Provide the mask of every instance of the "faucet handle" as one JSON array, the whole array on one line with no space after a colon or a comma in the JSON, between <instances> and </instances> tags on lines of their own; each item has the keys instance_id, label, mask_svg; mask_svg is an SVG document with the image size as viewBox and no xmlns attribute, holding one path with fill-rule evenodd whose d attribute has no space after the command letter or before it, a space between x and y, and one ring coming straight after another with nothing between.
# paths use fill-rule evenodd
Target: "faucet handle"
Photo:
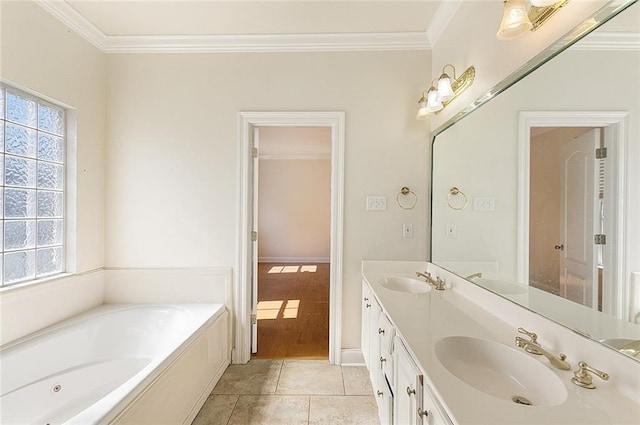
<instances>
[{"instance_id":1,"label":"faucet handle","mask_svg":"<svg viewBox=\"0 0 640 425\"><path fill-rule=\"evenodd\" d=\"M531 341L530 342L534 344L539 345L539 344L537 341L537 334L533 332L530 332L525 329L521 327L520 327L516 330L520 333L525 335L529 337Z\"/></svg>"},{"instance_id":2,"label":"faucet handle","mask_svg":"<svg viewBox=\"0 0 640 425\"><path fill-rule=\"evenodd\" d=\"M574 372L574 376L571 380L571 382L580 387L588 389L592 389L596 388L592 381L592 376L588 373L590 372L597 376L603 380L609 380L609 375L602 371L596 369L590 366L584 361L580 361L578 364L579 369Z\"/></svg>"}]
</instances>

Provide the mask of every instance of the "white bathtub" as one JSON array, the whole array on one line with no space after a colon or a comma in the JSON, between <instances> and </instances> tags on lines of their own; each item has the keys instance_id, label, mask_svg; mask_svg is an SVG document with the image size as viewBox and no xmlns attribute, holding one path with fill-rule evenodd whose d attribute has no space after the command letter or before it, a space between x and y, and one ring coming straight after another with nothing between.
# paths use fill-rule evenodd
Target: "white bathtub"
<instances>
[{"instance_id":1,"label":"white bathtub","mask_svg":"<svg viewBox=\"0 0 640 425\"><path fill-rule=\"evenodd\" d=\"M163 402L145 394L166 393L170 388L153 389L153 385L162 386L163 378L172 367L179 367L181 357L189 356L190 346L205 352L204 367L209 363L210 376L200 381L198 388L186 392L190 399L183 403L187 411L179 416L181 423L192 418L217 379L228 363L226 334L226 312L223 304L184 304L180 305L104 305L6 345L0 349L0 423L9 425L18 424L90 424L116 422L127 422L126 418L136 417L138 422L147 420L138 414L139 410L158 411L157 407L150 404ZM221 339L219 331L216 342L207 337L209 329L222 320L225 324L216 326L224 331ZM180 370L173 375L183 375Z\"/></svg>"}]
</instances>

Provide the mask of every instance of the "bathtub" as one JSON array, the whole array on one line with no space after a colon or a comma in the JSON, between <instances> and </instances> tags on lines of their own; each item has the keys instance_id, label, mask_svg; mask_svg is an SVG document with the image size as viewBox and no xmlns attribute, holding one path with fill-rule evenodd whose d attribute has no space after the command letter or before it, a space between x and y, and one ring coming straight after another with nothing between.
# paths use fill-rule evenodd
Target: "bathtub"
<instances>
[{"instance_id":1,"label":"bathtub","mask_svg":"<svg viewBox=\"0 0 640 425\"><path fill-rule=\"evenodd\" d=\"M229 362L227 343L227 313L223 304L130 305L104 305L8 344L0 349L0 424L43 424L161 423L188 423L195 415Z\"/></svg>"}]
</instances>

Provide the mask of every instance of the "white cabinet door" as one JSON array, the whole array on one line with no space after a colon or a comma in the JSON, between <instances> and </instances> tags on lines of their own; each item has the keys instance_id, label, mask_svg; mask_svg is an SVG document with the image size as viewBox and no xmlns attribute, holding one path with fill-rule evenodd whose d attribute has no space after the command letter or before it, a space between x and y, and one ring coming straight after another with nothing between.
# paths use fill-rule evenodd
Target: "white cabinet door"
<instances>
[{"instance_id":1,"label":"white cabinet door","mask_svg":"<svg viewBox=\"0 0 640 425\"><path fill-rule=\"evenodd\" d=\"M422 407L422 386L423 376L399 338L396 337L394 343L394 355L395 373L396 381L394 397L394 424L399 425L415 425L422 424L422 419L418 412Z\"/></svg>"},{"instance_id":2,"label":"white cabinet door","mask_svg":"<svg viewBox=\"0 0 640 425\"><path fill-rule=\"evenodd\" d=\"M395 329L384 311L380 314L380 317L378 323L378 336L380 343L380 353L379 362L383 372L386 377L388 382L391 386L392 391L395 392L394 368L393 364L394 364L393 352L394 346Z\"/></svg>"},{"instance_id":3,"label":"white cabinet door","mask_svg":"<svg viewBox=\"0 0 640 425\"><path fill-rule=\"evenodd\" d=\"M375 298L371 298L371 310L369 318L370 321L369 326L369 369L372 382L376 379L377 372L381 369L380 358L380 350L381 342L378 331L378 324L382 311L381 307Z\"/></svg>"},{"instance_id":4,"label":"white cabinet door","mask_svg":"<svg viewBox=\"0 0 640 425\"><path fill-rule=\"evenodd\" d=\"M366 367L370 370L371 368L370 360L371 354L370 350L371 320L372 303L373 297L369 285L363 280L362 287L362 305L361 344L361 348Z\"/></svg>"},{"instance_id":5,"label":"white cabinet door","mask_svg":"<svg viewBox=\"0 0 640 425\"><path fill-rule=\"evenodd\" d=\"M425 425L451 425L453 424L446 413L443 413L439 404L431 394L427 386L423 390L422 402L423 406L418 414L422 418L422 422L418 422L418 424Z\"/></svg>"}]
</instances>

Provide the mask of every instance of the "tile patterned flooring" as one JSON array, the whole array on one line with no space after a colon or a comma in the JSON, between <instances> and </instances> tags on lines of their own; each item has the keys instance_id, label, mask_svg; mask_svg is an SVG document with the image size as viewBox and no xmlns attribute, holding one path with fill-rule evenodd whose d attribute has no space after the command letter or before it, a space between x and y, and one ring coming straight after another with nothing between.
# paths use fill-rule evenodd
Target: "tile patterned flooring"
<instances>
[{"instance_id":1,"label":"tile patterned flooring","mask_svg":"<svg viewBox=\"0 0 640 425\"><path fill-rule=\"evenodd\" d=\"M191 425L375 425L379 425L376 402L370 385L368 371L363 367L344 367L329 365L326 360L276 360L254 359L245 365L230 365L225 372Z\"/></svg>"}]
</instances>

